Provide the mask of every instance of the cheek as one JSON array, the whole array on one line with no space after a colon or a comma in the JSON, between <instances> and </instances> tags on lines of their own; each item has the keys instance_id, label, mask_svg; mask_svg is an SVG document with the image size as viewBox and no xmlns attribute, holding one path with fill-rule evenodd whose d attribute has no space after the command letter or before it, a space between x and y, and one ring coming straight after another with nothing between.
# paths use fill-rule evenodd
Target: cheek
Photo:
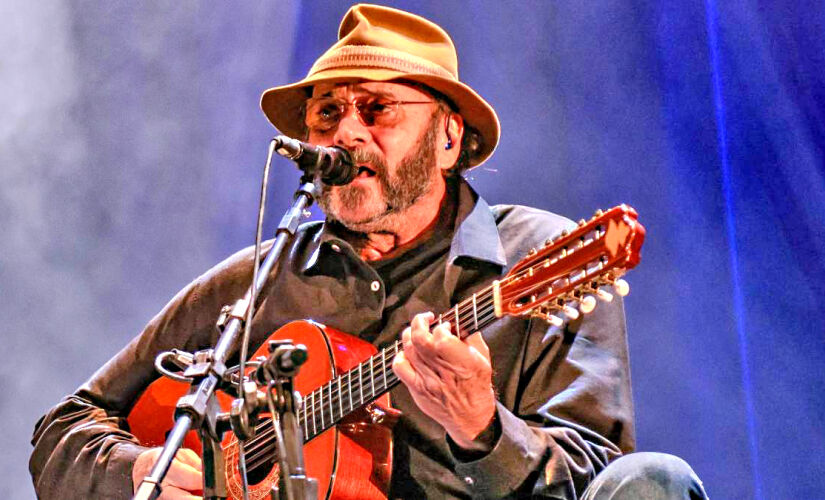
<instances>
[{"instance_id":1,"label":"cheek","mask_svg":"<svg viewBox=\"0 0 825 500\"><path fill-rule=\"evenodd\" d=\"M374 141L375 145L384 158L388 166L392 171L409 153L417 142L418 137L412 132L395 129L390 132L393 132L374 136Z\"/></svg>"},{"instance_id":2,"label":"cheek","mask_svg":"<svg viewBox=\"0 0 825 500\"><path fill-rule=\"evenodd\" d=\"M319 146L329 146L333 145L334 140L333 138L334 134L332 133L323 134L313 133L309 132L306 136L306 141L311 144Z\"/></svg>"}]
</instances>

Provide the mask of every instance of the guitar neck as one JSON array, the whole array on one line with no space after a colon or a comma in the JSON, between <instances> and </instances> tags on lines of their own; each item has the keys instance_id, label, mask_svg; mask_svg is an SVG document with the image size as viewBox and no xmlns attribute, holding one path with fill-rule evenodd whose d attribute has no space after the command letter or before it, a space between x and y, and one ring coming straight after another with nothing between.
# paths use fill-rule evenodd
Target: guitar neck
<instances>
[{"instance_id":1,"label":"guitar neck","mask_svg":"<svg viewBox=\"0 0 825 500\"><path fill-rule=\"evenodd\" d=\"M352 369L334 378L328 383L305 395L302 408L298 414L299 423L302 427L305 441L310 440L334 425L343 418L366 404L375 400L397 385L399 381L392 369L392 365L395 355L403 349L400 341L396 341ZM497 319L495 304L497 283L473 295L447 311L437 316L431 326L443 323L449 323L451 332L463 339L467 336L487 326Z\"/></svg>"}]
</instances>

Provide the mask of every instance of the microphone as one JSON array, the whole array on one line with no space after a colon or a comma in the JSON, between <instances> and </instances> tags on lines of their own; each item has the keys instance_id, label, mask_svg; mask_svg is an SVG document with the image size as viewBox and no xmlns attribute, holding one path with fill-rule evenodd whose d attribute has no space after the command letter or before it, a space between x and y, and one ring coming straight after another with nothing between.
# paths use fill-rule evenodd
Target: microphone
<instances>
[{"instance_id":1,"label":"microphone","mask_svg":"<svg viewBox=\"0 0 825 500\"><path fill-rule=\"evenodd\" d=\"M285 136L275 136L277 153L296 162L298 166L305 174L313 176L319 175L322 182L329 185L344 185L354 181L358 170L353 164L349 153L339 146L327 147L313 145Z\"/></svg>"},{"instance_id":2,"label":"microphone","mask_svg":"<svg viewBox=\"0 0 825 500\"><path fill-rule=\"evenodd\" d=\"M270 355L258 367L253 373L253 377L259 384L266 385L270 380L283 376L287 376L292 377L296 375L300 367L308 358L308 350L306 346L302 344L293 345L288 339L283 341L270 341L269 346Z\"/></svg>"}]
</instances>

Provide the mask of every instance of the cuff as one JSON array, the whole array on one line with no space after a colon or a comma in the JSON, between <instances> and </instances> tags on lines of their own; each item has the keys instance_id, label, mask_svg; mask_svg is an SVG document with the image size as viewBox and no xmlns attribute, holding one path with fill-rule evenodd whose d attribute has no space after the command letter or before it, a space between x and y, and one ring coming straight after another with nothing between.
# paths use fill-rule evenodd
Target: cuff
<instances>
[{"instance_id":1,"label":"cuff","mask_svg":"<svg viewBox=\"0 0 825 500\"><path fill-rule=\"evenodd\" d=\"M545 448L541 438L537 436L525 422L518 418L497 402L497 418L501 427L501 435L490 452L477 460L457 463L456 472L468 486L473 498L498 498L506 496L520 487L532 471L539 467Z\"/></svg>"},{"instance_id":2,"label":"cuff","mask_svg":"<svg viewBox=\"0 0 825 500\"><path fill-rule=\"evenodd\" d=\"M111 484L113 490L120 490L110 492L112 498L132 498L135 486L132 479L132 470L138 455L150 448L127 442L123 442L115 445L109 458L106 470L106 477L112 479L105 482Z\"/></svg>"}]
</instances>

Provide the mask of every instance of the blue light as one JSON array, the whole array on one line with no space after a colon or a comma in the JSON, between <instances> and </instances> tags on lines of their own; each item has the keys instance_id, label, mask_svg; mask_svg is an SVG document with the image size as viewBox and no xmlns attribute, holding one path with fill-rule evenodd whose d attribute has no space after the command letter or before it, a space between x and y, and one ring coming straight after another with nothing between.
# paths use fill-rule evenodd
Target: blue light
<instances>
[{"instance_id":1,"label":"blue light","mask_svg":"<svg viewBox=\"0 0 825 500\"><path fill-rule=\"evenodd\" d=\"M729 160L725 110L720 72L718 29L718 9L715 0L705 0L707 25L712 74L713 95L717 128L717 137L721 162L722 186L725 203L725 217L728 240L733 292L733 306L740 349L740 358L742 374L742 382L745 399L746 423L747 427L754 486L754 499L759 500L763 499L758 453L756 417L754 407L745 320L745 310L739 269L733 194L733 182Z\"/></svg>"}]
</instances>

